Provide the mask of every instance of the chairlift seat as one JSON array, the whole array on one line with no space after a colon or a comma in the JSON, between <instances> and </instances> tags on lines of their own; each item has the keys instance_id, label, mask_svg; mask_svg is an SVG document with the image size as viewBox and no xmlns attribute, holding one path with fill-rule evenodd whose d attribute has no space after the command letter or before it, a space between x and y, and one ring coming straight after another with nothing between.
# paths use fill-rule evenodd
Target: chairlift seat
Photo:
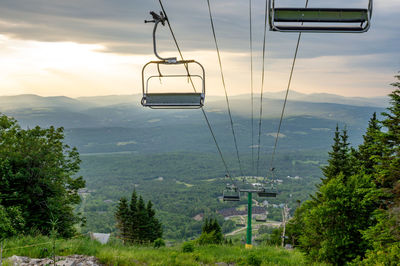
<instances>
[{"instance_id":1,"label":"chairlift seat","mask_svg":"<svg viewBox=\"0 0 400 266\"><path fill-rule=\"evenodd\" d=\"M205 72L203 66L195 60L182 60L180 61L151 61L144 66L142 70L142 87L143 95L141 103L143 106L155 109L195 109L200 108L204 105L205 93ZM201 82L201 87L199 91L179 92L166 92L164 93L154 92L149 88L150 86L149 81L155 78L187 78L190 80L193 78L198 78ZM175 65L183 65L187 72L183 74L162 74L160 70L160 65L170 66ZM157 66L158 75L152 75L145 79L145 70L150 65ZM194 64L200 67L201 73L200 75L195 75L189 74L189 64Z\"/></svg>"},{"instance_id":2,"label":"chairlift seat","mask_svg":"<svg viewBox=\"0 0 400 266\"><path fill-rule=\"evenodd\" d=\"M143 106L155 108L167 108L165 107L174 108L199 108L203 106L204 100L204 95L201 93L148 93L143 96L142 102Z\"/></svg>"},{"instance_id":3,"label":"chairlift seat","mask_svg":"<svg viewBox=\"0 0 400 266\"><path fill-rule=\"evenodd\" d=\"M368 9L354 8L275 8L275 0L270 0L269 5L270 30L274 31L291 32L365 32L369 29L372 12L372 0L370 0ZM301 25L285 24L287 23L301 23ZM310 23L315 25L303 25L303 23Z\"/></svg>"},{"instance_id":4,"label":"chairlift seat","mask_svg":"<svg viewBox=\"0 0 400 266\"><path fill-rule=\"evenodd\" d=\"M240 201L240 195L223 195L223 201Z\"/></svg>"},{"instance_id":5,"label":"chairlift seat","mask_svg":"<svg viewBox=\"0 0 400 266\"><path fill-rule=\"evenodd\" d=\"M260 191L256 193L258 194L257 195L260 197L276 197L277 193L275 192L268 192L264 191Z\"/></svg>"}]
</instances>

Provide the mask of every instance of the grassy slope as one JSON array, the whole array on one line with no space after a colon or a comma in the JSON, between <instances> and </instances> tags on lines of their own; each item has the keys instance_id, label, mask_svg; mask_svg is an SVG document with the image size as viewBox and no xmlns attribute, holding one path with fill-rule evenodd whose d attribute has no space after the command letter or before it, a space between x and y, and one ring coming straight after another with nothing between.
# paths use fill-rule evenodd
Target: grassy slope
<instances>
[{"instance_id":1,"label":"grassy slope","mask_svg":"<svg viewBox=\"0 0 400 266\"><path fill-rule=\"evenodd\" d=\"M69 240L57 240L56 245L56 254L62 256L77 254L96 256L102 263L109 265L134 265L138 264L157 265L187 265L214 264L219 262L234 263L240 265L249 265L251 257L260 259L263 265L310 265L299 251L289 251L284 249L273 247L255 247L251 250L247 250L240 246L196 246L194 252L190 253L183 253L180 245L179 246L156 249L149 247L123 246L117 243L112 243L104 245L86 238L80 238ZM7 240L3 256L8 257L13 255L28 256L34 258L45 257L49 257L52 249L51 239L44 237L20 237ZM34 246L35 244L48 242L47 244ZM32 245L25 248L17 248L17 247Z\"/></svg>"}]
</instances>

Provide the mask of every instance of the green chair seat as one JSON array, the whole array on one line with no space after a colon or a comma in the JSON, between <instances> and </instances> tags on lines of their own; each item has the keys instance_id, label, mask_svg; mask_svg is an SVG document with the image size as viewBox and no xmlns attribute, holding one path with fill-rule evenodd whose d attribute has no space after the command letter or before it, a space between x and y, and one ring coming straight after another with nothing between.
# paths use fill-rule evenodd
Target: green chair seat
<instances>
[{"instance_id":1,"label":"green chair seat","mask_svg":"<svg viewBox=\"0 0 400 266\"><path fill-rule=\"evenodd\" d=\"M370 22L372 14L373 0L369 0L368 9L356 8L309 8L275 7L276 0L269 0L268 11L269 9L269 20L270 30L274 31L289 32L315 32L338 33L360 33L368 31L370 27Z\"/></svg>"},{"instance_id":2,"label":"green chair seat","mask_svg":"<svg viewBox=\"0 0 400 266\"><path fill-rule=\"evenodd\" d=\"M170 108L179 107L193 107L198 108L203 105L204 97L201 93L148 93L143 97L142 102L144 106L153 107L172 107Z\"/></svg>"},{"instance_id":3,"label":"green chair seat","mask_svg":"<svg viewBox=\"0 0 400 266\"><path fill-rule=\"evenodd\" d=\"M276 8L274 15L274 22L313 22L336 23L362 23L368 20L368 9L343 9L321 8Z\"/></svg>"}]
</instances>

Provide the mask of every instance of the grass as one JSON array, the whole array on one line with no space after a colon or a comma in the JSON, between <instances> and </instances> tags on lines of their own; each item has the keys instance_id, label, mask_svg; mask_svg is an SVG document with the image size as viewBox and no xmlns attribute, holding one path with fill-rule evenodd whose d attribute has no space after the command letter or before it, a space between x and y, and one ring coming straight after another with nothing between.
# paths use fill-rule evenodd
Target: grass
<instances>
[{"instance_id":1,"label":"grass","mask_svg":"<svg viewBox=\"0 0 400 266\"><path fill-rule=\"evenodd\" d=\"M250 250L246 249L242 246L218 246L214 245L208 246L195 246L193 252L183 252L181 245L156 249L152 247L134 246L123 246L120 242L113 241L109 244L103 245L88 238L78 238L80 239L62 240L57 240L56 245L56 255L61 256L65 256L75 254L88 255L97 257L101 263L108 265L139 265L143 264L152 265L195 265L206 264L211 265L219 262L234 263L237 265L310 265L310 262L306 261L302 253L296 250L286 250L281 248L268 246L256 247ZM29 237L9 238L5 243L3 257L9 257L13 255L25 256L36 258L50 257L52 253L52 248L51 239L42 236L34 237ZM47 243L43 245L36 245L40 243ZM28 246L30 247L20 248L23 246Z\"/></svg>"}]
</instances>

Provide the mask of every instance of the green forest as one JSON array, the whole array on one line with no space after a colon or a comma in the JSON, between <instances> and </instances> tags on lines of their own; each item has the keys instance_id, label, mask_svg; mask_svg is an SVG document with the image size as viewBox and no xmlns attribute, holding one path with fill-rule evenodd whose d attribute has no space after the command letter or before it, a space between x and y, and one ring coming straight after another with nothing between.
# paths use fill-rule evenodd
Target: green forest
<instances>
[{"instance_id":1,"label":"green forest","mask_svg":"<svg viewBox=\"0 0 400 266\"><path fill-rule=\"evenodd\" d=\"M224 203L221 199L222 191L229 180L224 177L223 167L216 154L200 152L167 152L156 154L106 154L80 155L77 149L66 144L64 128L22 128L15 119L1 114L0 119L0 241L6 240L11 245L17 245L18 239L42 240L47 237L57 238L63 241L90 232L111 232L114 237L109 252L123 252L143 246L140 254L155 252L159 249L160 254L172 253L194 261L208 263L204 253L207 245L222 245L221 256L230 248L235 251L242 243L242 239L222 236L238 229L238 225L222 215L224 209L234 208L238 210L245 205L245 197L235 203ZM396 76L395 89L390 95L390 104L382 114L372 113L360 145L351 145L349 138L352 134L344 124L337 125L333 137L331 148L327 154L322 150L312 150L290 151L277 155L275 178L281 180L276 187L278 198L267 198L268 204L263 206L268 213L268 220L281 221L281 203L286 202L291 210L284 241L295 249L289 257L301 256L301 262L329 263L336 265L396 265L400 258L400 76ZM260 265L267 260L265 247L279 245L281 240L282 227L273 229L261 225L258 230L259 241L254 253L246 253L246 259L229 258L229 262L239 262L245 265ZM82 252L100 256L104 247L94 246ZM244 163L244 173L251 172L251 163ZM244 187L248 185L241 176L236 178ZM267 165L269 154L265 154L261 165ZM245 154L243 162L251 162L249 154ZM228 163L233 166L235 157L228 157ZM220 257L208 258L213 263ZM255 197L257 203L266 200ZM232 167L234 173L239 173L239 169ZM104 256L105 263L112 258ZM194 219L199 214L203 219ZM164 247L166 241L171 247ZM29 250L21 250L23 255Z\"/></svg>"}]
</instances>

